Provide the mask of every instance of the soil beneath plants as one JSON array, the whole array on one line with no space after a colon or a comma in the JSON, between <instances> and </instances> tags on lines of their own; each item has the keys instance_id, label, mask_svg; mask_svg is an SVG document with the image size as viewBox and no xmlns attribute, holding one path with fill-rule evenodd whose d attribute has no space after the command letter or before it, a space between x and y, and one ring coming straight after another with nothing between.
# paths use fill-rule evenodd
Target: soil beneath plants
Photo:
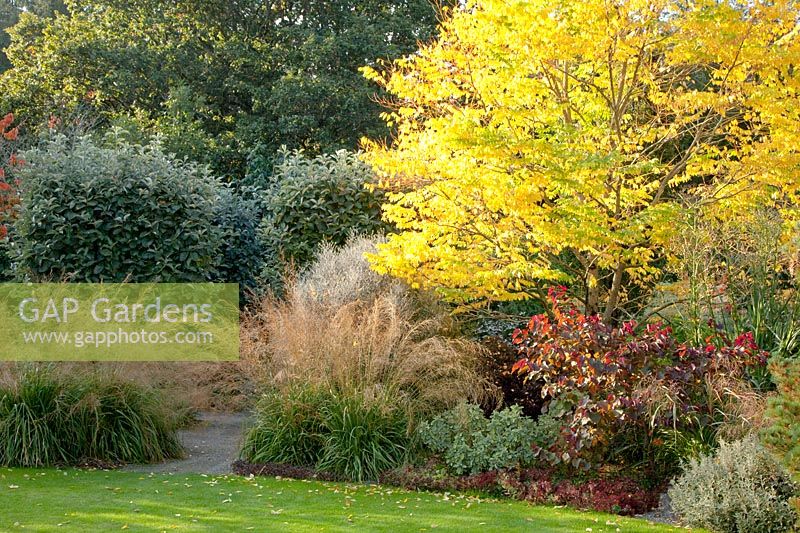
<instances>
[{"instance_id":1,"label":"soil beneath plants","mask_svg":"<svg viewBox=\"0 0 800 533\"><path fill-rule=\"evenodd\" d=\"M171 460L162 463L146 465L130 465L120 469L124 471L147 473L169 473L173 474L190 473L219 475L233 473L232 465L238 458L245 428L251 419L249 413L229 413L203 412L198 415L198 424L178 432L178 436L186 451L186 455L183 459Z\"/></svg>"},{"instance_id":2,"label":"soil beneath plants","mask_svg":"<svg viewBox=\"0 0 800 533\"><path fill-rule=\"evenodd\" d=\"M232 464L234 474L245 476L259 476L285 478L290 478L300 480L339 481L345 481L344 479L338 478L332 474L324 472L319 472L309 467L301 467L279 463L261 463L259 464L249 463L243 460L238 460Z\"/></svg>"}]
</instances>

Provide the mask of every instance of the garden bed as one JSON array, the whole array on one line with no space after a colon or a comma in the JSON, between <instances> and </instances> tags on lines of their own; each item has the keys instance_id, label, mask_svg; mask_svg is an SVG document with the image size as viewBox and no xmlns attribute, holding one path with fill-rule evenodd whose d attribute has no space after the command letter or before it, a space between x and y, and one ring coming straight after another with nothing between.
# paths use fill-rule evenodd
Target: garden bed
<instances>
[{"instance_id":1,"label":"garden bed","mask_svg":"<svg viewBox=\"0 0 800 533\"><path fill-rule=\"evenodd\" d=\"M631 479L622 477L589 479L577 481L558 476L554 470L532 468L514 472L494 471L468 476L448 476L430 465L425 467L408 466L387 472L379 478L381 484L416 491L454 491L481 494L491 497L505 497L540 504L565 505L577 509L612 513L622 515L639 515L657 509L664 487L647 488ZM233 464L234 473L244 476L282 477L303 480L332 481L344 481L335 475L310 468L277 463L255 464L240 460Z\"/></svg>"}]
</instances>

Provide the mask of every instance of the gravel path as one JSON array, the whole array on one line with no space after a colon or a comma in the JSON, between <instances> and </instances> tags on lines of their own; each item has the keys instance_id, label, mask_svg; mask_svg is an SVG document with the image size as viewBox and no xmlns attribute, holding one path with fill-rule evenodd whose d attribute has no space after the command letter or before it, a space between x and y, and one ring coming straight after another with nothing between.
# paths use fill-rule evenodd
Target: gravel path
<instances>
[{"instance_id":1,"label":"gravel path","mask_svg":"<svg viewBox=\"0 0 800 533\"><path fill-rule=\"evenodd\" d=\"M670 525L679 525L679 521L677 515L672 511L670 500L668 495L665 493L661 495L659 507L647 513L635 516L652 522Z\"/></svg>"},{"instance_id":2,"label":"gravel path","mask_svg":"<svg viewBox=\"0 0 800 533\"><path fill-rule=\"evenodd\" d=\"M180 473L225 474L232 472L231 465L237 458L245 426L250 419L247 413L200 413L198 426L179 431L179 437L186 450L186 458L178 460L170 460L159 464L143 465L131 465L124 467L123 471L147 473Z\"/></svg>"}]
</instances>

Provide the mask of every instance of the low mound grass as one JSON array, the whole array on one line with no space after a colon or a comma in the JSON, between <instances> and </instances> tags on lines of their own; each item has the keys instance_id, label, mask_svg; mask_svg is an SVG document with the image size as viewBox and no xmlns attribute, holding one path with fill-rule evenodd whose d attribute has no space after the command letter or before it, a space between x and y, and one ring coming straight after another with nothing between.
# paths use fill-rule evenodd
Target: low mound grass
<instances>
[{"instance_id":1,"label":"low mound grass","mask_svg":"<svg viewBox=\"0 0 800 533\"><path fill-rule=\"evenodd\" d=\"M136 463L150 463L181 456L182 450L175 433L176 419L168 410L159 394L152 390L110 374L86 373L67 375L58 373L49 367L33 367L0 383L0 466L44 466L58 464L76 464L88 461L98 461Z\"/></svg>"}]
</instances>

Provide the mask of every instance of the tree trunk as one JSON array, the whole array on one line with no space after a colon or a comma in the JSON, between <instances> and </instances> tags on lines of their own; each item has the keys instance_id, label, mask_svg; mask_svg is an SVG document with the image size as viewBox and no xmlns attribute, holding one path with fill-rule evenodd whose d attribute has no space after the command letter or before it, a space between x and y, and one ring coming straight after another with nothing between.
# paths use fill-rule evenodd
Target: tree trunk
<instances>
[{"instance_id":1,"label":"tree trunk","mask_svg":"<svg viewBox=\"0 0 800 533\"><path fill-rule=\"evenodd\" d=\"M609 292L609 296L606 305L605 311L603 315L603 319L605 323L610 324L619 303L622 281L624 270L622 262L620 261L615 270L613 276L611 289Z\"/></svg>"},{"instance_id":2,"label":"tree trunk","mask_svg":"<svg viewBox=\"0 0 800 533\"><path fill-rule=\"evenodd\" d=\"M587 296L586 301L586 307L585 311L586 315L593 315L599 313L599 293L600 287L599 272L596 267L591 267L588 272L586 283Z\"/></svg>"}]
</instances>

